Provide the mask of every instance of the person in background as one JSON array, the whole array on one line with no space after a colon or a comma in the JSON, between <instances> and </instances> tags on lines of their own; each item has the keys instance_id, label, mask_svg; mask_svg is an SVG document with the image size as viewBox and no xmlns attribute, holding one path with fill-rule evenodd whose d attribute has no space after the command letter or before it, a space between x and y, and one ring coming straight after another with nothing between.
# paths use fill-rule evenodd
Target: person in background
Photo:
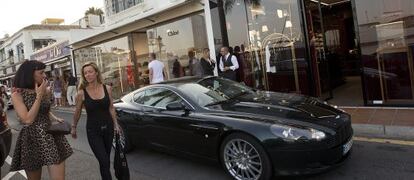
<instances>
[{"instance_id":1,"label":"person in background","mask_svg":"<svg viewBox=\"0 0 414 180\"><path fill-rule=\"evenodd\" d=\"M156 54L154 53L150 53L149 56L150 62L148 65L149 72L149 76L150 84L153 84L158 83L163 81L167 78L166 69L164 65L161 61L156 59Z\"/></svg>"},{"instance_id":2,"label":"person in background","mask_svg":"<svg viewBox=\"0 0 414 180\"><path fill-rule=\"evenodd\" d=\"M10 98L8 94L7 95L6 86L2 85L1 87L0 85L0 92L2 100L5 105L3 108L3 111L4 113L7 112L8 108L8 102Z\"/></svg>"},{"instance_id":3,"label":"person in background","mask_svg":"<svg viewBox=\"0 0 414 180\"><path fill-rule=\"evenodd\" d=\"M52 87L54 97L55 101L55 107L60 106L62 106L62 101L61 97L62 97L63 84L60 78L58 77L60 76L55 76L54 81Z\"/></svg>"},{"instance_id":4,"label":"person in background","mask_svg":"<svg viewBox=\"0 0 414 180\"><path fill-rule=\"evenodd\" d=\"M182 76L182 68L180 62L178 61L178 57L174 56L174 60L173 64L172 73L174 76L174 78L178 78Z\"/></svg>"},{"instance_id":5,"label":"person in background","mask_svg":"<svg viewBox=\"0 0 414 180\"><path fill-rule=\"evenodd\" d=\"M203 51L203 56L200 60L201 62L201 66L203 70L203 76L213 76L214 74L215 65L215 61L210 57L210 50L207 48L206 47Z\"/></svg>"},{"instance_id":6,"label":"person in background","mask_svg":"<svg viewBox=\"0 0 414 180\"><path fill-rule=\"evenodd\" d=\"M82 107L84 106L86 110L87 118L86 126L88 142L93 152L99 163L101 178L103 180L111 180L110 165L110 157L114 133L120 133L120 128L117 119L116 113L113 105L112 92L112 87L103 84L102 76L100 71L95 63L90 62L83 65L81 69L81 79L78 90L78 93L76 97L76 109L74 114L71 134L73 138L77 139L77 125L80 118Z\"/></svg>"},{"instance_id":7,"label":"person in background","mask_svg":"<svg viewBox=\"0 0 414 180\"><path fill-rule=\"evenodd\" d=\"M239 67L236 72L237 80L239 82L244 82L245 78L244 69L245 69L244 56L241 52L241 48L239 46L235 46L234 51L234 57L235 55L239 66Z\"/></svg>"},{"instance_id":8,"label":"person in background","mask_svg":"<svg viewBox=\"0 0 414 180\"><path fill-rule=\"evenodd\" d=\"M222 77L235 81L237 80L237 76L236 71L239 67L237 59L234 55L230 54L229 49L228 47L222 47L220 51L220 52L222 56L219 66L219 67L222 72Z\"/></svg>"},{"instance_id":9,"label":"person in background","mask_svg":"<svg viewBox=\"0 0 414 180\"><path fill-rule=\"evenodd\" d=\"M7 125L7 116L8 104L9 98L10 100L9 96L6 91L6 86L2 85L1 87L0 85L0 94L1 94L0 98L1 98L0 100L2 112L1 115L2 122Z\"/></svg>"},{"instance_id":10,"label":"person in background","mask_svg":"<svg viewBox=\"0 0 414 180\"><path fill-rule=\"evenodd\" d=\"M189 60L190 75L193 76L202 76L203 74L202 68L201 65L200 60L195 57L195 51L192 50L188 52Z\"/></svg>"},{"instance_id":11,"label":"person in background","mask_svg":"<svg viewBox=\"0 0 414 180\"><path fill-rule=\"evenodd\" d=\"M20 131L17 139L11 164L10 171L16 171L25 170L29 180L40 180L42 173L42 166L48 166L50 179L57 180L65 180L65 160L74 153L64 135L53 135L47 132L48 129L53 121L63 122L63 119L56 117L50 110L51 103L50 98L51 93L47 88L48 81L46 78L45 70L46 66L44 63L34 60L26 60L21 65L17 71L13 83L13 92L11 96L15 111L20 121L23 125Z\"/></svg>"},{"instance_id":12,"label":"person in background","mask_svg":"<svg viewBox=\"0 0 414 180\"><path fill-rule=\"evenodd\" d=\"M69 76L67 80L67 97L68 105L71 106L75 106L76 104L75 97L76 99L76 88L77 78L76 78L71 74L73 73L69 73Z\"/></svg>"}]
</instances>

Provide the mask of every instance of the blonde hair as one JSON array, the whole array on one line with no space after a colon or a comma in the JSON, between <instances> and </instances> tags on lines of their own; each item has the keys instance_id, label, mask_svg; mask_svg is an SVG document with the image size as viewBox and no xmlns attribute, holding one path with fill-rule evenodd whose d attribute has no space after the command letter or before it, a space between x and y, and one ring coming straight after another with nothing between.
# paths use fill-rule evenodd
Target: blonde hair
<instances>
[{"instance_id":1,"label":"blonde hair","mask_svg":"<svg viewBox=\"0 0 414 180\"><path fill-rule=\"evenodd\" d=\"M88 84L88 83L85 78L84 72L84 68L88 66L91 66L95 71L96 73L97 71L97 82L101 84L103 84L102 78L103 79L100 71L97 65L95 64L97 63L92 62L88 62L84 64L81 69L81 74L80 83L78 89L81 90L85 89Z\"/></svg>"}]
</instances>

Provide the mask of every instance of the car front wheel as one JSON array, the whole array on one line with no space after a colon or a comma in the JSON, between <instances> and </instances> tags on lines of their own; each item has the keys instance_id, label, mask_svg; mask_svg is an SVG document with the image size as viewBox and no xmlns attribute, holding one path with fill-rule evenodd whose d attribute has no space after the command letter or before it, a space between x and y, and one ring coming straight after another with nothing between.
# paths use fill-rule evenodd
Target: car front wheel
<instances>
[{"instance_id":1,"label":"car front wheel","mask_svg":"<svg viewBox=\"0 0 414 180\"><path fill-rule=\"evenodd\" d=\"M220 157L221 162L227 173L235 179L240 180L267 180L271 178L272 174L272 170L270 161L266 153L261 145L253 138L248 135L240 133L235 133L226 137L223 142L221 146Z\"/></svg>"}]
</instances>

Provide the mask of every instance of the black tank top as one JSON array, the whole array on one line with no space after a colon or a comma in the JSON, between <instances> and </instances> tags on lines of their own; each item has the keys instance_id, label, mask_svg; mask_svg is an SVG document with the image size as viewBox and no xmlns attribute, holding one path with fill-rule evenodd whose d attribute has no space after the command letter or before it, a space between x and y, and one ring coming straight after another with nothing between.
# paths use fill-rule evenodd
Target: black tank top
<instances>
[{"instance_id":1,"label":"black tank top","mask_svg":"<svg viewBox=\"0 0 414 180\"><path fill-rule=\"evenodd\" d=\"M87 128L101 128L104 126L112 126L113 123L109 108L110 106L110 101L109 96L107 90L107 89L104 84L103 86L104 90L104 98L95 100L90 97L85 87L85 90L84 88L85 96L84 104L87 114L87 122L86 124Z\"/></svg>"}]
</instances>

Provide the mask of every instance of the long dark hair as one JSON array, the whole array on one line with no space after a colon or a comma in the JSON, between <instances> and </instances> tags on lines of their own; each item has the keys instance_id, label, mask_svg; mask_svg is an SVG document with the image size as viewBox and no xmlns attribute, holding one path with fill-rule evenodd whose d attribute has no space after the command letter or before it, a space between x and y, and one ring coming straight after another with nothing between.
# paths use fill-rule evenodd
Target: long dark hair
<instances>
[{"instance_id":1,"label":"long dark hair","mask_svg":"<svg viewBox=\"0 0 414 180\"><path fill-rule=\"evenodd\" d=\"M34 72L37 70L42 70L46 68L46 66L44 63L34 60L25 60L18 69L14 78L13 85L14 88L18 88L33 89L35 88Z\"/></svg>"}]
</instances>

